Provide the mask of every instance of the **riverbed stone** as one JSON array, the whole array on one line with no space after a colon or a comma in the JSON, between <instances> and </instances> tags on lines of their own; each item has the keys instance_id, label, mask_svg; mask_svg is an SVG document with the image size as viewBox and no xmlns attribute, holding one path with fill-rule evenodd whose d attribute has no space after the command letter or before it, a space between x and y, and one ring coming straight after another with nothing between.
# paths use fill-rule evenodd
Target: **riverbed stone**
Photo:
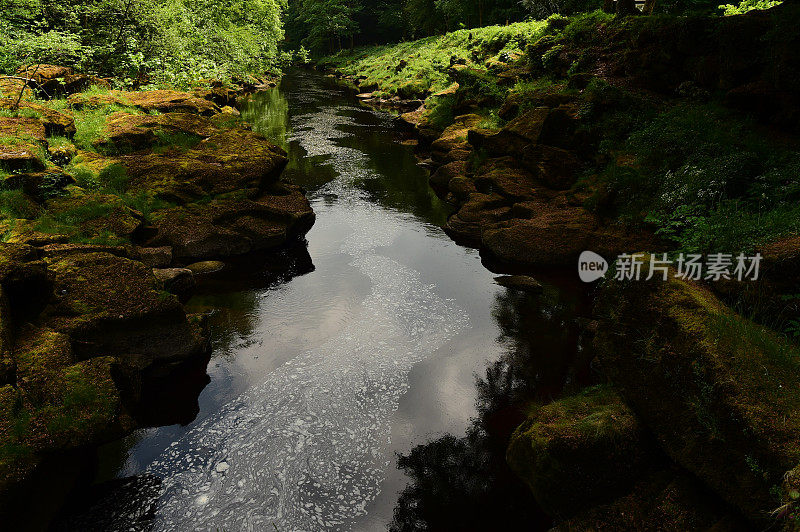
<instances>
[{"instance_id":1,"label":"riverbed stone","mask_svg":"<svg viewBox=\"0 0 800 532\"><path fill-rule=\"evenodd\" d=\"M193 270L188 268L153 268L153 275L163 284L165 290L177 296L182 301L188 301L194 291L196 284Z\"/></svg>"},{"instance_id":2,"label":"riverbed stone","mask_svg":"<svg viewBox=\"0 0 800 532\"><path fill-rule=\"evenodd\" d=\"M226 266L224 262L220 261L209 260L207 261L201 261L190 264L186 266L186 269L195 275L204 275L214 273L223 270Z\"/></svg>"}]
</instances>

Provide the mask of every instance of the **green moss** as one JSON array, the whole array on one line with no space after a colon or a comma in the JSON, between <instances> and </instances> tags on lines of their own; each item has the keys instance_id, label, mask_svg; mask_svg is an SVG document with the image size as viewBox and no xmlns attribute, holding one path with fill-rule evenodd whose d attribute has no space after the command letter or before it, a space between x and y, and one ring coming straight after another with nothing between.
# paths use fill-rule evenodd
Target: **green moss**
<instances>
[{"instance_id":1,"label":"green moss","mask_svg":"<svg viewBox=\"0 0 800 532\"><path fill-rule=\"evenodd\" d=\"M576 395L563 398L543 406L536 405L531 408L528 418L512 435L507 454L507 461L514 471L527 483L540 506L552 516L566 517L582 509L620 494L647 468L650 449L642 439L642 432L633 414L622 401L613 388L607 385L599 385L587 389Z\"/></svg>"}]
</instances>

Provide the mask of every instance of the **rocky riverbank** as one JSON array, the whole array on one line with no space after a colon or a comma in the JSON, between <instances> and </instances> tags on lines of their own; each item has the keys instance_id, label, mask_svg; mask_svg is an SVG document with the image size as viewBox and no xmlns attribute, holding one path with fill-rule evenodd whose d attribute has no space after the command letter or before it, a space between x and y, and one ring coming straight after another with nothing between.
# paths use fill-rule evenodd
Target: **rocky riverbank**
<instances>
[{"instance_id":1,"label":"rocky riverbank","mask_svg":"<svg viewBox=\"0 0 800 532\"><path fill-rule=\"evenodd\" d=\"M153 394L188 367L206 364L210 352L204 316L187 314L182 304L191 296L198 275L224 267L224 260L277 247L302 237L314 223L314 213L300 188L279 178L287 162L286 153L249 129L234 106L244 94L268 85L254 82L233 88L215 84L191 93L172 90L130 91L109 90L107 81L80 75L65 67L41 65L0 81L0 180L0 229L4 235L0 244L0 494L7 502L10 489L26 479L43 458L55 452L92 446L118 438L137 427L185 421L186 414L163 406L157 414L152 413ZM41 100L27 93L17 102L25 77Z\"/></svg>"},{"instance_id":2,"label":"rocky riverbank","mask_svg":"<svg viewBox=\"0 0 800 532\"><path fill-rule=\"evenodd\" d=\"M797 399L800 351L790 338L797 315L796 225L794 215L780 205L786 198L762 175L781 175L782 188L798 181L787 161L797 157L796 116L799 82L795 38L781 33L780 27L799 18L795 7L788 5L737 17L637 18L621 20L599 13L555 19L518 55L497 53L502 44L475 42L468 57L453 55L446 70L450 85L446 90L409 92L397 85L408 65L404 60L384 75L358 68L384 60L333 58L325 63L356 89L364 103L402 111L424 100L423 105L399 115L398 122L418 144L421 162L432 169L430 186L457 209L444 228L453 239L478 249L490 269L535 274L545 268L575 268L580 251L593 250L608 258L632 252L761 252L763 259L759 282L635 281L606 281L595 291L593 362L600 386L546 405L523 405L530 416L510 438L508 461L558 528L735 529L775 524L792 530L796 525ZM758 186L774 202L767 214L747 202ZM763 152L752 132L775 141ZM705 194L715 194L715 203L702 203Z\"/></svg>"}]
</instances>

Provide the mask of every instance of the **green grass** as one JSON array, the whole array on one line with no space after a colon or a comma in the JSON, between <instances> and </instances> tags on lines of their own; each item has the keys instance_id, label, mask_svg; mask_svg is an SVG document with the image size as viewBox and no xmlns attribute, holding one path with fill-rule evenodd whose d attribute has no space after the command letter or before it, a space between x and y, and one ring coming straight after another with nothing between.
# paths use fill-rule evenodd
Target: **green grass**
<instances>
[{"instance_id":1,"label":"green grass","mask_svg":"<svg viewBox=\"0 0 800 532\"><path fill-rule=\"evenodd\" d=\"M108 116L117 112L124 112L132 114L139 114L142 112L133 108L113 104L91 109L85 109L73 112L75 119L76 132L73 138L73 143L80 149L88 151L97 151L93 143L104 136L103 131Z\"/></svg>"},{"instance_id":2,"label":"green grass","mask_svg":"<svg viewBox=\"0 0 800 532\"><path fill-rule=\"evenodd\" d=\"M391 45L376 46L341 52L320 61L320 65L337 68L346 75L366 75L366 84L376 84L379 93L383 95L402 94L406 97L423 97L444 89L452 83L446 72L452 56L467 60L468 64L481 67L485 61L509 54L522 52L526 44L541 33L547 24L542 21L513 23L507 26L495 26L450 32L444 35ZM402 60L408 62L403 69L396 71Z\"/></svg>"},{"instance_id":3,"label":"green grass","mask_svg":"<svg viewBox=\"0 0 800 532\"><path fill-rule=\"evenodd\" d=\"M25 195L21 189L14 190L0 190L0 215L5 219L31 218L36 215L37 210L35 206Z\"/></svg>"}]
</instances>

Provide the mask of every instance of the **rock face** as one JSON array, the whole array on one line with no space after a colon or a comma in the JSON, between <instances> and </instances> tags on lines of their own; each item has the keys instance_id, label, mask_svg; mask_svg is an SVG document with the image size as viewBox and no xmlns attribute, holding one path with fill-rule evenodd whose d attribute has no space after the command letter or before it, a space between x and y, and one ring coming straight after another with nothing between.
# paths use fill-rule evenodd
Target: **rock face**
<instances>
[{"instance_id":1,"label":"rock face","mask_svg":"<svg viewBox=\"0 0 800 532\"><path fill-rule=\"evenodd\" d=\"M595 342L603 369L672 459L704 482L722 498L754 521L760 521L781 504L780 496L772 487L780 485L785 473L800 463L800 393L800 373L794 348L763 328L745 320L728 310L706 289L671 277L668 281L612 282L605 288L600 309L604 319ZM636 309L625 313L619 309Z\"/></svg>"},{"instance_id":2,"label":"rock face","mask_svg":"<svg viewBox=\"0 0 800 532\"><path fill-rule=\"evenodd\" d=\"M653 450L645 440L644 434L634 415L609 386L600 386L588 389L576 396L568 397L533 410L529 417L512 435L507 454L508 465L527 483L540 506L551 516L563 518L601 502L611 501L615 497L627 492L633 482L650 468Z\"/></svg>"}]
</instances>

